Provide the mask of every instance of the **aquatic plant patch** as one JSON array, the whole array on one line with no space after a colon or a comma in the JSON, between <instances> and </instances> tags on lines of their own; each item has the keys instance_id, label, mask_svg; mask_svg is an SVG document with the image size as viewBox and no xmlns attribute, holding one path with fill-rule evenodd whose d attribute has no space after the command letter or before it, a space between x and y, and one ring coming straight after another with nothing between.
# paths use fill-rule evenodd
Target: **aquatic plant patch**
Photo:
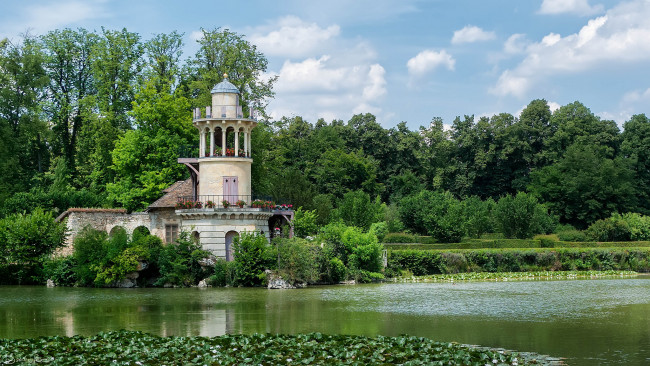
<instances>
[{"instance_id":1,"label":"aquatic plant patch","mask_svg":"<svg viewBox=\"0 0 650 366\"><path fill-rule=\"evenodd\" d=\"M436 342L426 338L408 336L390 337L379 336L373 337L342 335L325 335L318 333L291 335L226 335L218 337L161 337L139 332L123 330L98 334L90 337L75 336L69 337L58 336L29 339L0 339L0 364L25 364L88 365L289 365L297 364L364 365L387 365L394 364L417 365L534 365L544 364L544 358L533 354L496 350L457 344Z\"/></svg>"},{"instance_id":2,"label":"aquatic plant patch","mask_svg":"<svg viewBox=\"0 0 650 366\"><path fill-rule=\"evenodd\" d=\"M390 280L393 282L451 282L474 281L490 281L533 280L550 280L569 279L588 278L592 279L610 277L628 277L637 276L639 273L632 271L615 271L549 271L527 272L476 272L449 274L444 274L421 276L405 276L395 277Z\"/></svg>"}]
</instances>

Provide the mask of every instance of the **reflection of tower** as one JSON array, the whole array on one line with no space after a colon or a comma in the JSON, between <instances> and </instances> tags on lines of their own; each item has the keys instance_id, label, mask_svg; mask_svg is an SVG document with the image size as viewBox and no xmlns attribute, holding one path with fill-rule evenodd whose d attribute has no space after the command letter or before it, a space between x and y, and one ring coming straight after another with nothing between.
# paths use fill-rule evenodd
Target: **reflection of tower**
<instances>
[{"instance_id":1,"label":"reflection of tower","mask_svg":"<svg viewBox=\"0 0 650 366\"><path fill-rule=\"evenodd\" d=\"M212 251L215 255L231 260L231 246L233 238L243 231L262 233L269 238L269 219L280 214L288 223L293 218L293 211L282 207L272 206L268 199L261 201L252 196L251 178L252 152L251 133L258 122L252 118L245 118L239 100L239 91L224 74L224 80L216 85L212 90L212 105L205 107L205 112L198 108L194 109L193 124L198 130L200 138L197 155L188 157L182 156L177 160L188 167L192 179L193 195L179 198L182 205L177 206L176 214L181 216L184 230L193 232L193 237L199 240L204 249ZM252 117L252 108L249 115Z\"/></svg>"}]
</instances>

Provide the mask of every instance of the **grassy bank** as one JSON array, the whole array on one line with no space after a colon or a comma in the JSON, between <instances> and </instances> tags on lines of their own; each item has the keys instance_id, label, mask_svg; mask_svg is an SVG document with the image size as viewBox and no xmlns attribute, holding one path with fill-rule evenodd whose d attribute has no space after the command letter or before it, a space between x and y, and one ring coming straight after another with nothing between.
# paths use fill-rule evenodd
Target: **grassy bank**
<instances>
[{"instance_id":1,"label":"grassy bank","mask_svg":"<svg viewBox=\"0 0 650 366\"><path fill-rule=\"evenodd\" d=\"M530 249L488 249L466 250L393 250L388 252L388 266L386 270L386 276L391 277L399 276L402 272L407 271L417 276L474 272L527 272L550 271L602 271L617 270L641 272L650 272L650 248L572 248L540 249L532 248Z\"/></svg>"},{"instance_id":2,"label":"grassy bank","mask_svg":"<svg viewBox=\"0 0 650 366\"><path fill-rule=\"evenodd\" d=\"M384 243L385 248L392 250L404 250L408 249L419 250L438 250L461 249L488 249L511 248L618 248L641 247L650 247L650 241L601 242L572 242L555 240L541 236L534 239L466 239L459 243Z\"/></svg>"},{"instance_id":3,"label":"grassy bank","mask_svg":"<svg viewBox=\"0 0 650 366\"><path fill-rule=\"evenodd\" d=\"M139 332L115 331L88 337L44 337L32 339L0 339L0 363L26 364L47 363L62 365L160 365L164 364L185 365L237 365L338 364L365 365L369 364L450 365L530 365L551 364L546 357L533 354L494 350L451 343L436 342L426 338L405 336L393 337L372 337L341 335L324 335L317 333L294 335L228 335L217 337L159 337Z\"/></svg>"}]
</instances>

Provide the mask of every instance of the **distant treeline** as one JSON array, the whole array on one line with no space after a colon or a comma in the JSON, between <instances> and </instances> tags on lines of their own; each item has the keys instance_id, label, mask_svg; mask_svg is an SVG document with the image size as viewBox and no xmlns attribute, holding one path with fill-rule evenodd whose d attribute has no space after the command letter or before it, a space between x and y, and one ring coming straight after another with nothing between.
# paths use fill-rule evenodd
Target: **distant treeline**
<instances>
[{"instance_id":1,"label":"distant treeline","mask_svg":"<svg viewBox=\"0 0 650 366\"><path fill-rule=\"evenodd\" d=\"M600 119L580 102L569 103L552 112L544 99L532 100L519 116L503 113L490 117L458 116L447 129L440 118L434 118L416 130L410 130L405 121L384 129L372 114L357 114L348 121L305 121L299 116L272 121L265 117L264 105L272 95L274 79L260 79L266 71L267 59L240 35L222 29L204 30L197 53L189 58L182 55L182 34L159 34L146 41L126 29L93 31L63 29L16 43L0 40L0 207L3 215L30 211L39 206L57 212L72 206L122 207L139 211L161 196L164 187L188 176L183 166L176 163L178 147L198 144L198 132L192 127L191 108L209 105L210 89L228 73L231 81L240 89L245 106L256 106L262 117L253 134L253 192L287 199L297 207L315 211L318 226L349 214L354 205L344 209L346 193L361 191L377 204L386 203L388 212L398 212L400 201L417 207L418 200L435 199L421 191L441 192L462 201L474 197L483 201L526 192L562 223L582 229L617 212L650 214L650 122L644 114L632 116L620 130L614 121Z\"/></svg>"}]
</instances>

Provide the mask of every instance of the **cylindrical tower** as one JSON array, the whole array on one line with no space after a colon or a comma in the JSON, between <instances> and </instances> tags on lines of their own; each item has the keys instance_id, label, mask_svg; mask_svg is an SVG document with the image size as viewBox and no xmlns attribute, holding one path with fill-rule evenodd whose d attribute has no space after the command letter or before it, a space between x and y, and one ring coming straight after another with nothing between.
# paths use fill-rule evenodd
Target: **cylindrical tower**
<instances>
[{"instance_id":1,"label":"cylindrical tower","mask_svg":"<svg viewBox=\"0 0 650 366\"><path fill-rule=\"evenodd\" d=\"M195 110L194 126L199 130L200 136L199 156L198 163L201 177L198 188L198 196L214 196L218 204L225 200L234 206L237 201L251 202L251 132L257 123L253 118L244 118L242 108L239 104L239 90L224 76L224 80L212 89L212 105L206 108L204 117L201 110Z\"/></svg>"}]
</instances>

